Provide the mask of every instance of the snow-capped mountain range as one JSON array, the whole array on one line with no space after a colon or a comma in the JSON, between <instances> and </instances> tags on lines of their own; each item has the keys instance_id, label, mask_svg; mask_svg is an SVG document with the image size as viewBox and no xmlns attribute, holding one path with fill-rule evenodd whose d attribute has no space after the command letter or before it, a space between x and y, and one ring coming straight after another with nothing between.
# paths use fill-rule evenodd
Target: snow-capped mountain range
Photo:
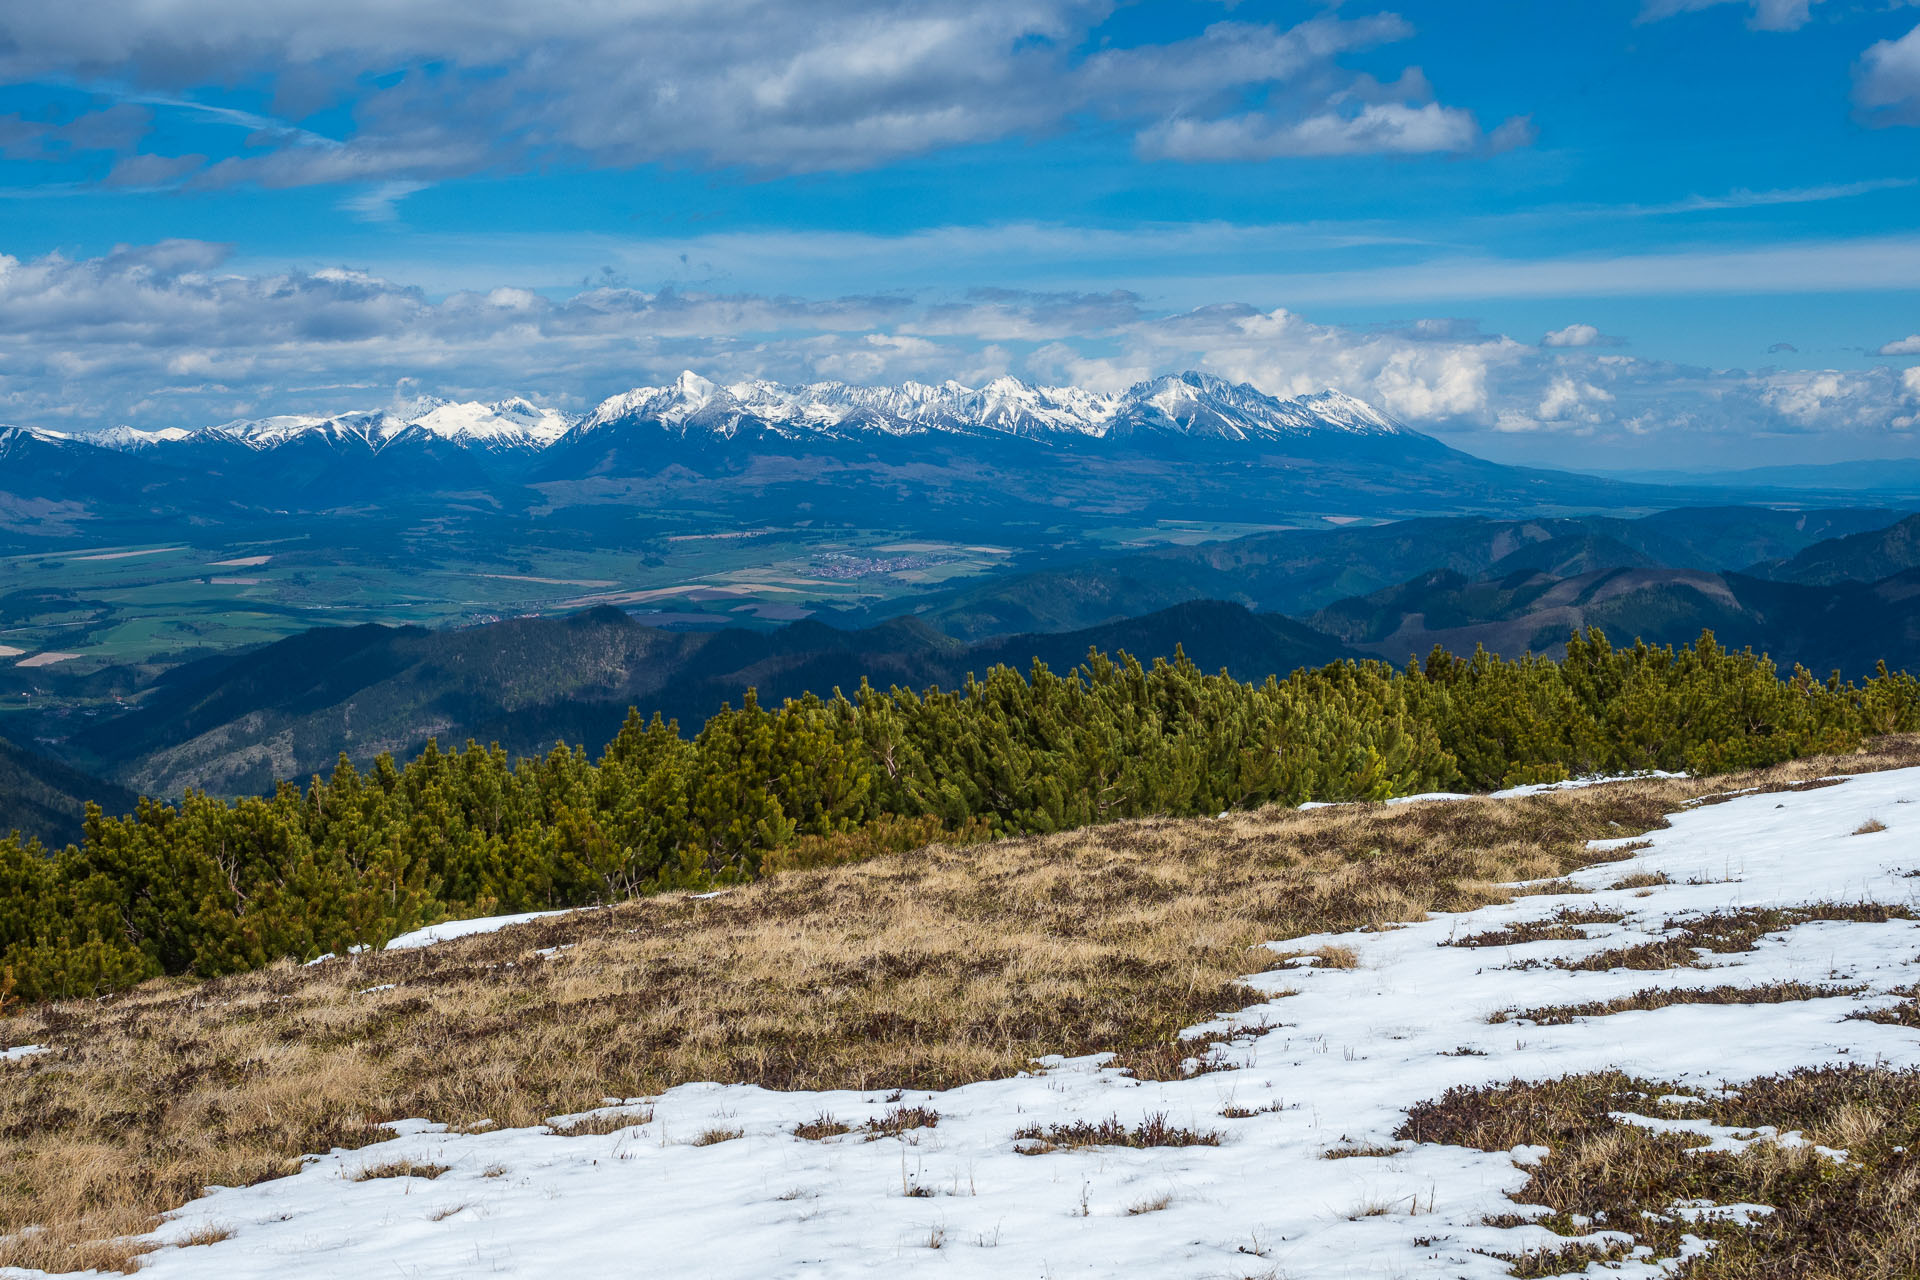
<instances>
[{"instance_id":1,"label":"snow-capped mountain range","mask_svg":"<svg viewBox=\"0 0 1920 1280\"><path fill-rule=\"evenodd\" d=\"M516 397L489 404L424 399L384 409L327 415L290 415L230 422L194 430L118 427L84 436L33 430L40 439L82 441L119 450L140 450L193 442L231 442L262 451L313 437L363 444L376 451L398 440L428 437L490 449L537 450L598 434L657 430L670 437L731 439L747 431L793 441L945 433L1032 438L1122 438L1141 435L1260 441L1323 435L1378 437L1415 434L1363 401L1333 390L1292 398L1271 397L1251 386L1195 372L1156 378L1113 395L1074 387L1039 387L1005 376L976 389L951 381L936 385L858 386L836 381L794 386L755 380L722 385L688 371L666 387L641 387L609 398L584 415L572 415Z\"/></svg>"},{"instance_id":2,"label":"snow-capped mountain range","mask_svg":"<svg viewBox=\"0 0 1920 1280\"><path fill-rule=\"evenodd\" d=\"M194 430L171 428L150 431L121 426L80 438L108 447L132 449L200 440L227 440L264 450L314 435L359 440L376 449L402 436L422 433L436 438L491 447L546 447L561 438L574 424L575 418L516 397L489 404L450 402L434 398L424 398L382 410L349 412L335 415L286 415L230 422Z\"/></svg>"}]
</instances>

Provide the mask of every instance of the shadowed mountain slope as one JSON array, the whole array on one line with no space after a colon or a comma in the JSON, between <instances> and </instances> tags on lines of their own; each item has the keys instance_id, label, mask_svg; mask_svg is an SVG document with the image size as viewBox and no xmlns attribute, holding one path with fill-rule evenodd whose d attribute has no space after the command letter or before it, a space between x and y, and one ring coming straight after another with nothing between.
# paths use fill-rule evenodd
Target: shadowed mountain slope
<instances>
[{"instance_id":1,"label":"shadowed mountain slope","mask_svg":"<svg viewBox=\"0 0 1920 1280\"><path fill-rule=\"evenodd\" d=\"M1751 571L1756 575L1786 582L1822 585L1848 581L1874 581L1920 566L1920 515L1914 515L1884 528L1833 538L1810 546L1789 559L1756 565Z\"/></svg>"},{"instance_id":2,"label":"shadowed mountain slope","mask_svg":"<svg viewBox=\"0 0 1920 1280\"><path fill-rule=\"evenodd\" d=\"M90 801L115 814L129 811L135 803L135 796L125 789L27 751L0 738L0 839L14 831L54 848L79 839L85 805Z\"/></svg>"},{"instance_id":3,"label":"shadowed mountain slope","mask_svg":"<svg viewBox=\"0 0 1920 1280\"><path fill-rule=\"evenodd\" d=\"M1564 577L1528 570L1476 581L1450 571L1435 571L1379 592L1338 602L1312 615L1313 625L1357 648L1396 661L1440 646L1460 654L1481 646L1509 658L1528 652L1559 655L1571 630L1599 626L1614 643L1686 644L1708 629L1726 646L1767 652L1784 668L1798 662L1823 675L1836 667L1849 677L1866 676L1883 660L1892 668L1920 669L1920 570L1869 583L1845 582L1824 586L1773 582L1733 572L1712 574L1694 570L1617 568Z\"/></svg>"},{"instance_id":4,"label":"shadowed mountain slope","mask_svg":"<svg viewBox=\"0 0 1920 1280\"><path fill-rule=\"evenodd\" d=\"M914 614L945 633L974 640L997 634L1077 629L1199 598L1235 601L1260 611L1302 616L1346 598L1371 593L1438 569L1475 579L1519 569L1544 570L1558 577L1604 569L1656 567L1715 571L1793 554L1825 538L1883 528L1900 515L1888 510L1779 511L1763 508L1692 508L1665 512L1635 520L1606 517L1525 520L1449 519L1411 520L1376 526L1290 530L1198 545L1158 548L1129 555L1079 561L963 586L920 602Z\"/></svg>"}]
</instances>

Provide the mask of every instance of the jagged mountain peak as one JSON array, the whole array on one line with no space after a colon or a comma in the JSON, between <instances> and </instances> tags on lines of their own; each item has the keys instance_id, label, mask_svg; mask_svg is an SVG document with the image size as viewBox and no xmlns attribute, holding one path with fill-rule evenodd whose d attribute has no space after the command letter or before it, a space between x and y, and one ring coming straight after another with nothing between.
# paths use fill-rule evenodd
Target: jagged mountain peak
<instances>
[{"instance_id":1,"label":"jagged mountain peak","mask_svg":"<svg viewBox=\"0 0 1920 1280\"><path fill-rule=\"evenodd\" d=\"M1364 403L1336 391L1288 400L1203 372L1190 371L1147 380L1116 394L1069 386L1039 386L1005 374L974 388L950 379L936 386L911 381L892 386L856 386L834 381L795 386L748 381L723 387L687 372L669 387L641 387L606 399L580 422L581 433L607 428L662 428L681 435L702 429L727 438L749 425L785 437L882 433L899 435L936 431L1034 436L1185 435L1233 439L1279 438L1325 431L1368 435L1401 434L1407 429Z\"/></svg>"},{"instance_id":2,"label":"jagged mountain peak","mask_svg":"<svg viewBox=\"0 0 1920 1280\"><path fill-rule=\"evenodd\" d=\"M290 414L228 422L198 430L117 428L88 437L92 443L125 450L203 440L267 450L302 440L380 450L403 440L435 439L490 449L543 449L564 439L610 429L729 440L745 433L794 440L940 433L1049 439L1163 436L1239 440L1277 439L1317 434L1397 435L1407 429L1363 401L1333 389L1285 399L1206 372L1190 371L1148 379L1116 393L1071 386L1042 386L1004 373L975 388L951 379L935 385L913 381L892 385L857 385L833 380L795 386L750 379L723 384L688 369L664 386L640 386L607 398L586 414L574 416L515 395L490 403L422 396L380 408L332 414Z\"/></svg>"}]
</instances>

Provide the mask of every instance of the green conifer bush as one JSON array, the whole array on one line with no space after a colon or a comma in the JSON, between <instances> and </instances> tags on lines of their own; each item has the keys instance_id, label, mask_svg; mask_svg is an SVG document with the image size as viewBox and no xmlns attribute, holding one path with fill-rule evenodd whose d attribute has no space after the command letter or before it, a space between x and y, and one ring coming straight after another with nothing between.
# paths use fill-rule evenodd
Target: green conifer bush
<instances>
[{"instance_id":1,"label":"green conifer bush","mask_svg":"<svg viewBox=\"0 0 1920 1280\"><path fill-rule=\"evenodd\" d=\"M633 715L597 758L562 744L540 758L512 760L499 747L427 748L404 765L382 755L363 773L344 756L329 777L230 802L190 792L177 803L145 799L125 817L90 811L81 843L51 854L16 838L0 840L0 964L21 999L98 994L162 975L215 976L372 944L438 919L603 903L652 891L738 883L784 867L818 865L931 843L1048 832L1145 815L1191 816L1276 803L1359 800L1655 769L1719 772L1855 748L1865 736L1920 729L1920 680L1884 669L1859 686L1797 670L1782 680L1765 656L1722 649L1708 633L1690 648L1614 647L1592 630L1572 637L1564 661L1435 652L1400 669L1383 662L1345 662L1252 684L1202 672L1181 654L1149 665L1095 653L1070 674L999 667L955 690L874 689L723 708L690 740L675 724Z\"/></svg>"}]
</instances>

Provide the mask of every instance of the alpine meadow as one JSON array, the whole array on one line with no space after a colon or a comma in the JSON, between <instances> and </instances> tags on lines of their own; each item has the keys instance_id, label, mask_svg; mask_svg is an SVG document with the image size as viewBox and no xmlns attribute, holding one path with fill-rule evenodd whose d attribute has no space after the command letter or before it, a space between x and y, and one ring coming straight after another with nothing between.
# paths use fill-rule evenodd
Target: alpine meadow
<instances>
[{"instance_id":1,"label":"alpine meadow","mask_svg":"<svg viewBox=\"0 0 1920 1280\"><path fill-rule=\"evenodd\" d=\"M788 0L169 4L105 0L83 9L0 7L0 1277L971 1277L1914 1280L1920 1269L1920 188L1920 29L1911 10L1856 0L1604 0L1584 7L1335 0Z\"/></svg>"}]
</instances>

